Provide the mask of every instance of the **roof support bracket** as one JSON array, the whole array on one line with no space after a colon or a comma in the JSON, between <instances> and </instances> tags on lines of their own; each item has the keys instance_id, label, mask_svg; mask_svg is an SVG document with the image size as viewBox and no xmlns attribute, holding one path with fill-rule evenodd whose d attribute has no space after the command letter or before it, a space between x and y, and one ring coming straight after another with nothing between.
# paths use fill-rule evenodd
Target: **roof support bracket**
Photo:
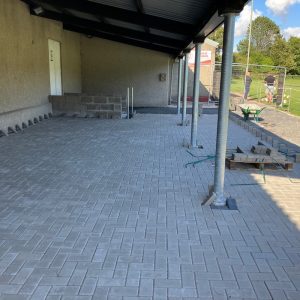
<instances>
[{"instance_id":1,"label":"roof support bracket","mask_svg":"<svg viewBox=\"0 0 300 300\"><path fill-rule=\"evenodd\" d=\"M219 5L218 8L218 12L220 16L223 16L224 14L231 13L238 14L243 10L245 3L245 1L243 0L222 0Z\"/></svg>"}]
</instances>

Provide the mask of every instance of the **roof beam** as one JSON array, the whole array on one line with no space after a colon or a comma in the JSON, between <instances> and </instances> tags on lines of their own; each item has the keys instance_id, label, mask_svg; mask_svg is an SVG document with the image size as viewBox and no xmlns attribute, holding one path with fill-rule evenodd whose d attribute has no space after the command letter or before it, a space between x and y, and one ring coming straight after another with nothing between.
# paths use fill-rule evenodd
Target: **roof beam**
<instances>
[{"instance_id":1,"label":"roof beam","mask_svg":"<svg viewBox=\"0 0 300 300\"><path fill-rule=\"evenodd\" d=\"M245 4L250 0L220 0L212 5L210 10L206 12L206 17L203 19L195 26L194 31L187 39L187 42L184 48L190 49L194 47L193 40L198 37L207 37L215 30L224 22L224 18L223 14L229 12L237 13L241 12Z\"/></svg>"},{"instance_id":2,"label":"roof beam","mask_svg":"<svg viewBox=\"0 0 300 300\"><path fill-rule=\"evenodd\" d=\"M142 48L144 48L160 52L166 53L175 57L179 50L180 49L169 48L164 46L156 45L142 41L127 38L120 36L112 35L108 33L98 32L98 31L85 28L81 28L73 25L65 24L63 26L64 30L67 30L83 34L89 36L96 37L113 41L130 45Z\"/></svg>"},{"instance_id":3,"label":"roof beam","mask_svg":"<svg viewBox=\"0 0 300 300\"><path fill-rule=\"evenodd\" d=\"M163 18L145 14L111 6L89 1L83 0L40 0L35 2L40 4L45 3L58 7L62 7L67 9L71 9L94 15L110 18L130 23L139 25L150 28L153 28L177 34L189 35L194 29L193 25Z\"/></svg>"},{"instance_id":4,"label":"roof beam","mask_svg":"<svg viewBox=\"0 0 300 300\"><path fill-rule=\"evenodd\" d=\"M142 0L133 0L137 9L137 10L140 14L144 14L145 13L143 5ZM145 28L145 32L149 33L150 32L148 27L143 27Z\"/></svg>"},{"instance_id":5,"label":"roof beam","mask_svg":"<svg viewBox=\"0 0 300 300\"><path fill-rule=\"evenodd\" d=\"M144 41L148 42L167 46L171 48L180 48L184 45L184 41L178 41L178 40L140 31L125 28L113 25L102 23L64 14L57 13L48 11L45 11L40 17L48 18L51 19L63 22L65 24L71 25L83 28L93 29L97 31L114 34L120 36L126 36L130 38ZM34 12L31 13L35 14Z\"/></svg>"},{"instance_id":6,"label":"roof beam","mask_svg":"<svg viewBox=\"0 0 300 300\"><path fill-rule=\"evenodd\" d=\"M139 13L140 12L142 14L144 14L144 10L142 2L142 0L134 0L136 6Z\"/></svg>"}]
</instances>

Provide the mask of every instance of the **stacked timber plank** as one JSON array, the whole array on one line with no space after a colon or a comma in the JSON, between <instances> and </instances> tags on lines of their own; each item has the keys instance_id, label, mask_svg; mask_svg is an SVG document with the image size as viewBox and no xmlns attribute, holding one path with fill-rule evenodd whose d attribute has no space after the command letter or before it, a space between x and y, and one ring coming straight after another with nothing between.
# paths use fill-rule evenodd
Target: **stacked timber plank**
<instances>
[{"instance_id":1,"label":"stacked timber plank","mask_svg":"<svg viewBox=\"0 0 300 300\"><path fill-rule=\"evenodd\" d=\"M279 165L283 167L288 170L293 169L293 163L288 160L285 155L282 154L272 147L268 147L261 143L257 144L259 145L255 145L249 150L245 150L237 147L235 154L234 152L231 157L226 159L227 164L230 169L236 168L238 163L247 164L253 164L257 167L261 168L267 164Z\"/></svg>"}]
</instances>

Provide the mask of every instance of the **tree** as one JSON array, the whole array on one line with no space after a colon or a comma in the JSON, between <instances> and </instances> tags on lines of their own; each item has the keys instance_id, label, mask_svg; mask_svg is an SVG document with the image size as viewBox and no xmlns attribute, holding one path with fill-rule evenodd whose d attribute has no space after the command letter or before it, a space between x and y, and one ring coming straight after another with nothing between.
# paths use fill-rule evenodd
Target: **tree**
<instances>
[{"instance_id":1,"label":"tree","mask_svg":"<svg viewBox=\"0 0 300 300\"><path fill-rule=\"evenodd\" d=\"M282 66L286 67L288 71L289 71L295 68L296 66L293 53L292 52L290 45L286 42L284 38L280 37L277 37L273 44L270 48L270 56L274 62L274 64L278 66Z\"/></svg>"},{"instance_id":2,"label":"tree","mask_svg":"<svg viewBox=\"0 0 300 300\"><path fill-rule=\"evenodd\" d=\"M238 53L242 55L247 56L248 46L248 39L244 38L246 39L242 39L237 45L237 49ZM252 46L252 44L250 50L252 52L254 50Z\"/></svg>"},{"instance_id":3,"label":"tree","mask_svg":"<svg viewBox=\"0 0 300 300\"><path fill-rule=\"evenodd\" d=\"M258 51L253 51L251 54L250 58L250 62L251 64L266 65L274 65L274 61L273 61L272 57L269 56L262 53Z\"/></svg>"},{"instance_id":4,"label":"tree","mask_svg":"<svg viewBox=\"0 0 300 300\"><path fill-rule=\"evenodd\" d=\"M256 50L266 55L270 55L270 48L274 43L277 38L281 37L280 28L270 19L264 16L260 16L255 19L252 24L251 45L251 50ZM245 39L241 40L237 47L239 52L246 55L248 49L249 29L248 30L247 35Z\"/></svg>"},{"instance_id":5,"label":"tree","mask_svg":"<svg viewBox=\"0 0 300 300\"><path fill-rule=\"evenodd\" d=\"M274 62L270 56L265 55L258 51L254 51L254 49L251 53L250 58L250 64L267 65L274 65ZM234 63L246 64L247 60L247 56L238 52L236 53L234 53L234 55L233 59Z\"/></svg>"},{"instance_id":6,"label":"tree","mask_svg":"<svg viewBox=\"0 0 300 300\"><path fill-rule=\"evenodd\" d=\"M233 63L245 64L246 62L246 56L245 56L238 52L234 52L233 55Z\"/></svg>"},{"instance_id":7,"label":"tree","mask_svg":"<svg viewBox=\"0 0 300 300\"><path fill-rule=\"evenodd\" d=\"M273 21L266 17L260 16L253 21L252 26L250 57L250 63L254 64L267 65L285 66L289 73L297 67L295 60L295 52L299 53L299 68L300 66L300 53L298 41L293 40L289 43L287 43L280 33L280 28ZM241 41L237 46L238 54L235 58L237 62L245 63L248 50L248 45L249 31L248 29L247 37Z\"/></svg>"},{"instance_id":8,"label":"tree","mask_svg":"<svg viewBox=\"0 0 300 300\"><path fill-rule=\"evenodd\" d=\"M277 38L281 37L280 32L280 28L273 21L266 17L262 16L260 16L253 21L252 28L252 35L251 39L252 47L261 52L268 55L270 47L271 47ZM247 36L250 33L248 32Z\"/></svg>"},{"instance_id":9,"label":"tree","mask_svg":"<svg viewBox=\"0 0 300 300\"><path fill-rule=\"evenodd\" d=\"M288 44L290 48L292 53L293 53L295 62L295 67L290 70L290 73L295 74L296 74L300 75L300 38L296 37L292 37L288 40Z\"/></svg>"},{"instance_id":10,"label":"tree","mask_svg":"<svg viewBox=\"0 0 300 300\"><path fill-rule=\"evenodd\" d=\"M223 45L223 40L224 28L225 27L221 26L219 28L210 34L209 38L211 39L219 44L217 49L216 50L216 61L219 62L221 61Z\"/></svg>"},{"instance_id":11,"label":"tree","mask_svg":"<svg viewBox=\"0 0 300 300\"><path fill-rule=\"evenodd\" d=\"M221 26L218 28L210 34L209 38L213 40L219 44L219 48L223 49L223 38L224 28L225 27Z\"/></svg>"}]
</instances>

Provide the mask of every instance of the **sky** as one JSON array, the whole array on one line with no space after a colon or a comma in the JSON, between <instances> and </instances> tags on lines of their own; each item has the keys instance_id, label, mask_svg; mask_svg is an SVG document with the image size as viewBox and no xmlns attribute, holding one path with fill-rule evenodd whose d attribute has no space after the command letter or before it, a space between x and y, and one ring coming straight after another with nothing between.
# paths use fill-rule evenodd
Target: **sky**
<instances>
[{"instance_id":1,"label":"sky","mask_svg":"<svg viewBox=\"0 0 300 300\"><path fill-rule=\"evenodd\" d=\"M300 0L254 0L254 5L253 20L259 16L265 16L271 19L279 26L284 37L288 39L291 36L295 36L300 37ZM235 38L235 45L242 39L245 37L250 20L251 6L251 1L244 9L239 16L236 21Z\"/></svg>"}]
</instances>

